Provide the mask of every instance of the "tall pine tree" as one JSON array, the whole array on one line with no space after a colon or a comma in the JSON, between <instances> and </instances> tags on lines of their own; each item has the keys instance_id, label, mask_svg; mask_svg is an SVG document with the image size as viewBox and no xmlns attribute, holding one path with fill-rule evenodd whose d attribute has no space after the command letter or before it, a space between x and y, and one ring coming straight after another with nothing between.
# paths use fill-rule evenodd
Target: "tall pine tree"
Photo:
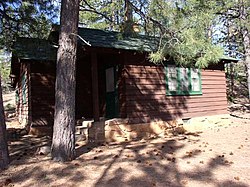
<instances>
[{"instance_id":1,"label":"tall pine tree","mask_svg":"<svg viewBox=\"0 0 250 187\"><path fill-rule=\"evenodd\" d=\"M69 161L75 159L75 74L76 62L77 40L78 27L79 7L79 0L62 0L61 5L61 11L59 44L59 48L57 54L57 61L56 84L55 106L54 125L52 145L52 159L56 161Z\"/></svg>"}]
</instances>

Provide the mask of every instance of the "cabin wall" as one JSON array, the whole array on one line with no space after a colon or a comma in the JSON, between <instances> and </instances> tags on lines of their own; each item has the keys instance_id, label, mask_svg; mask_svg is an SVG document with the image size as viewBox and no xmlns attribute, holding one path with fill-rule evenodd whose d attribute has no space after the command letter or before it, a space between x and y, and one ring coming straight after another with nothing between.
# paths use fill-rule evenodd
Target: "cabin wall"
<instances>
[{"instance_id":1,"label":"cabin wall","mask_svg":"<svg viewBox=\"0 0 250 187\"><path fill-rule=\"evenodd\" d=\"M226 84L225 75L224 71L219 69L215 70L202 70L202 95L182 96L166 96L166 85L164 68L160 66L126 65L125 64L124 73L126 92L126 116L129 120L129 123L147 123L153 120L170 120L178 118L188 118L221 114L227 113Z\"/></svg>"},{"instance_id":2,"label":"cabin wall","mask_svg":"<svg viewBox=\"0 0 250 187\"><path fill-rule=\"evenodd\" d=\"M52 61L34 61L30 62L31 66L31 97L30 95L31 103L32 125L33 127L40 126L53 126L54 113L55 97L55 90L56 68L56 63ZM90 60L88 55L83 57L85 59L80 58L77 60L76 67L76 119L87 118L92 118L92 102L91 71Z\"/></svg>"},{"instance_id":3,"label":"cabin wall","mask_svg":"<svg viewBox=\"0 0 250 187\"><path fill-rule=\"evenodd\" d=\"M16 87L16 115L17 113L19 123L23 126L27 126L31 121L30 102L29 96L30 94L30 67L29 63L22 62L20 68L20 78L17 82Z\"/></svg>"},{"instance_id":4,"label":"cabin wall","mask_svg":"<svg viewBox=\"0 0 250 187\"><path fill-rule=\"evenodd\" d=\"M31 62L31 94L30 98L31 102L32 125L33 127L38 126L53 126L54 107L55 101L55 62L49 61L50 62L35 61Z\"/></svg>"}]
</instances>

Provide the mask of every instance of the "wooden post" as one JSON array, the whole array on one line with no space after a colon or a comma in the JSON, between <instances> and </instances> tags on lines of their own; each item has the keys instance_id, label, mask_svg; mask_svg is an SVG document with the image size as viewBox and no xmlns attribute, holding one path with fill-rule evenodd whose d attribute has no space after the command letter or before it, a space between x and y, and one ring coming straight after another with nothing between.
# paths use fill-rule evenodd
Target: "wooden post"
<instances>
[{"instance_id":1,"label":"wooden post","mask_svg":"<svg viewBox=\"0 0 250 187\"><path fill-rule=\"evenodd\" d=\"M99 115L99 101L98 84L98 71L97 60L97 56L95 52L91 52L91 61L92 69L91 67L92 73L92 92L93 108L93 117L95 122L100 120Z\"/></svg>"}]
</instances>

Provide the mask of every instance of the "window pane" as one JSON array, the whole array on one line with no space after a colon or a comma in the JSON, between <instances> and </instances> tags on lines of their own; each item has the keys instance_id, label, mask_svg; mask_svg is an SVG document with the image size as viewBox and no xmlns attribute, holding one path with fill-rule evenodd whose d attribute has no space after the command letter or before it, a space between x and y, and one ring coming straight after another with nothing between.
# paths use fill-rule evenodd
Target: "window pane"
<instances>
[{"instance_id":1,"label":"window pane","mask_svg":"<svg viewBox=\"0 0 250 187\"><path fill-rule=\"evenodd\" d=\"M200 83L199 74L199 70L197 69L191 69L191 73L192 87L192 91L200 91Z\"/></svg>"},{"instance_id":2,"label":"window pane","mask_svg":"<svg viewBox=\"0 0 250 187\"><path fill-rule=\"evenodd\" d=\"M169 91L177 91L178 87L177 80L175 79L169 79L168 86L169 87Z\"/></svg>"},{"instance_id":3,"label":"window pane","mask_svg":"<svg viewBox=\"0 0 250 187\"><path fill-rule=\"evenodd\" d=\"M200 91L200 84L199 79L192 79L192 91Z\"/></svg>"},{"instance_id":4,"label":"window pane","mask_svg":"<svg viewBox=\"0 0 250 187\"><path fill-rule=\"evenodd\" d=\"M174 66L168 66L168 78L177 78L177 74L176 67Z\"/></svg>"},{"instance_id":5,"label":"window pane","mask_svg":"<svg viewBox=\"0 0 250 187\"><path fill-rule=\"evenodd\" d=\"M193 69L192 67L191 72L191 77L192 79L195 78L199 79L199 70L197 69Z\"/></svg>"},{"instance_id":6,"label":"window pane","mask_svg":"<svg viewBox=\"0 0 250 187\"><path fill-rule=\"evenodd\" d=\"M188 68L180 68L180 87L181 91L189 91L189 79L188 72Z\"/></svg>"},{"instance_id":7,"label":"window pane","mask_svg":"<svg viewBox=\"0 0 250 187\"><path fill-rule=\"evenodd\" d=\"M167 70L168 74L167 72L168 82L168 87L169 91L174 92L172 91L177 91L178 89L177 74L177 68L174 66L169 66L166 68L168 68Z\"/></svg>"}]
</instances>

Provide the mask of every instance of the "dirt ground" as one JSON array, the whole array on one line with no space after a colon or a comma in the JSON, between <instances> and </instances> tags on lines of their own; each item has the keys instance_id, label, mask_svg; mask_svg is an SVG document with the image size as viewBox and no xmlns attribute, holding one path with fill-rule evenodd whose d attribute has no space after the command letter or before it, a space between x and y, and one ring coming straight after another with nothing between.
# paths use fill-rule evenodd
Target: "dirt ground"
<instances>
[{"instance_id":1,"label":"dirt ground","mask_svg":"<svg viewBox=\"0 0 250 187\"><path fill-rule=\"evenodd\" d=\"M30 136L24 136L17 140L13 140L9 142L10 146L11 164L7 170L0 172L0 186L83 186L141 186L145 187L158 186L188 186L192 187L197 186L234 186L241 187L250 186L250 120L241 118L231 117L232 122L228 125L220 125L212 124L204 131L197 133L187 133L183 135L169 136L162 138L151 139L120 143L107 143L99 146L89 145L77 145L77 153L78 157L74 161L67 163L56 163L50 160L50 156L40 155L36 155L37 148L51 143L49 137L38 138ZM249 118L247 113L243 118Z\"/></svg>"}]
</instances>

